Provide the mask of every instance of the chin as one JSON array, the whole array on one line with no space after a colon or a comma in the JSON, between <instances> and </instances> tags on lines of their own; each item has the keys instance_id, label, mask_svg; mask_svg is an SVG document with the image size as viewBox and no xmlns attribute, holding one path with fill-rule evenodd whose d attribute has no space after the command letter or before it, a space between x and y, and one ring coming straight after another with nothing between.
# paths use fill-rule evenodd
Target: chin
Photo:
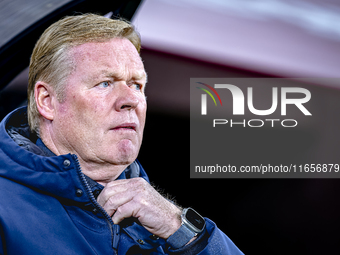
<instances>
[{"instance_id":1,"label":"chin","mask_svg":"<svg viewBox=\"0 0 340 255\"><path fill-rule=\"evenodd\" d=\"M138 147L129 140L123 142L122 143L121 141L117 147L115 155L119 155L118 158L132 160L132 162L134 161L138 154L139 150L139 145Z\"/></svg>"},{"instance_id":2,"label":"chin","mask_svg":"<svg viewBox=\"0 0 340 255\"><path fill-rule=\"evenodd\" d=\"M128 165L135 161L135 158L136 160L138 154L134 152L135 153L125 153L121 151L120 151L109 157L111 162L116 165Z\"/></svg>"}]
</instances>

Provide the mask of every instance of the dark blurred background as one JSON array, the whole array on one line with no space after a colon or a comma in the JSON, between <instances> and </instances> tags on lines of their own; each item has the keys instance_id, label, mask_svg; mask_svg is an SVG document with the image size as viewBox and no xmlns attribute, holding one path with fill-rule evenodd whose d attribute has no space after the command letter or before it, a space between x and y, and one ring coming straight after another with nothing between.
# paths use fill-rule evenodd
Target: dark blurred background
<instances>
[{"instance_id":1,"label":"dark blurred background","mask_svg":"<svg viewBox=\"0 0 340 255\"><path fill-rule=\"evenodd\" d=\"M176 198L177 202L184 206L191 206L214 221L246 254L339 254L340 203L338 198L340 193L340 179L189 179L189 154L190 150L189 129L189 90L190 78L266 77L301 78L339 78L340 64L340 5L338 1L305 0L278 0L242 1L236 0L194 1L148 0L143 3L132 20L142 35L143 47L142 56L150 79L147 86L148 112L144 140L140 155L140 160L148 172L152 181ZM314 114L309 118L296 118L303 120L297 128L285 130L279 128L257 129L227 129L231 132L229 145L225 150L225 155L233 160L237 158L246 165L260 158L280 164L287 162L320 163L339 163L340 139L339 130L340 84L330 83L300 84L311 92L312 98L306 107ZM263 101L268 101L268 94L263 94Z\"/></svg>"},{"instance_id":2,"label":"dark blurred background","mask_svg":"<svg viewBox=\"0 0 340 255\"><path fill-rule=\"evenodd\" d=\"M236 244L245 254L339 254L339 241L340 179L189 179L190 132L189 88L190 78L267 77L300 78L339 78L340 56L340 2L333 0L261 0L257 1L233 0L196 1L192 0L147 0L142 2L131 20L142 36L142 56L149 78L146 92L148 99L148 111L144 138L139 158L154 184L168 193L183 207L191 206L203 215L213 220ZM227 157L242 159L245 165L256 158L267 157L278 163L292 160L307 163L339 163L338 156L340 145L338 109L340 109L340 84L331 82L305 86L313 95L308 107L313 115L310 123L302 123L298 128L284 131L278 128L255 130L234 129L226 153ZM27 68L0 93L0 118L20 104L25 104L27 80ZM17 4L19 15L25 15L25 9ZM274 142L278 145L275 149L267 145Z\"/></svg>"}]
</instances>

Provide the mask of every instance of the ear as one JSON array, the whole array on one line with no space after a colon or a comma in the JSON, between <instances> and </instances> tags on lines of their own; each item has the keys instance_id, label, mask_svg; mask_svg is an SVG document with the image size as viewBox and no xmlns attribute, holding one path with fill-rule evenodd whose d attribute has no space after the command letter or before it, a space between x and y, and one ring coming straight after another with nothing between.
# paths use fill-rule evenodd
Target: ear
<instances>
[{"instance_id":1,"label":"ear","mask_svg":"<svg viewBox=\"0 0 340 255\"><path fill-rule=\"evenodd\" d=\"M35 99L38 110L40 113L45 119L52 120L54 119L54 113L55 108L54 101L54 91L52 87L48 84L44 82L40 81L38 81L35 85Z\"/></svg>"}]
</instances>

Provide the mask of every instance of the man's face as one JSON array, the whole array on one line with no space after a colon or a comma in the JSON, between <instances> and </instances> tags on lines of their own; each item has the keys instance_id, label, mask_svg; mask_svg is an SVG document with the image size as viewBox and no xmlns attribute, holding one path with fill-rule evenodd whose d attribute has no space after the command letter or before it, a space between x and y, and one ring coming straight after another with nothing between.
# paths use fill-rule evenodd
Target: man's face
<instances>
[{"instance_id":1,"label":"man's face","mask_svg":"<svg viewBox=\"0 0 340 255\"><path fill-rule=\"evenodd\" d=\"M128 39L116 38L109 41L100 43L86 43L71 49L71 56L74 60L75 69L69 77L65 88L65 100L57 105L54 120L54 136L58 142L59 152L77 154L81 162L94 165L102 164L127 165L134 161L138 154L141 145L146 114L146 101L144 93L146 82L146 75L143 64L136 49Z\"/></svg>"}]
</instances>

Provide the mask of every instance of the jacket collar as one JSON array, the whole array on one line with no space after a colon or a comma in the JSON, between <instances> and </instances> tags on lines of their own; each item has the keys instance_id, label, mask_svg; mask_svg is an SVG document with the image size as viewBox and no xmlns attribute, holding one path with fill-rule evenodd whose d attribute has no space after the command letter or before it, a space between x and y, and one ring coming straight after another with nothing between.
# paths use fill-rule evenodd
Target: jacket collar
<instances>
[{"instance_id":1,"label":"jacket collar","mask_svg":"<svg viewBox=\"0 0 340 255\"><path fill-rule=\"evenodd\" d=\"M0 124L0 139L1 143L0 150L0 161L4 163L0 167L0 176L4 177L53 195L76 200L82 200L74 196L74 192L70 192L71 185L73 191L76 186L81 187L81 182L78 172L79 168L74 159L75 156L71 154L56 156L48 149L36 135L30 132L27 119L27 107L22 107L15 110L6 116ZM149 181L148 177L137 159L128 167L127 167L117 179L126 179L130 178L141 177ZM91 189L99 184L87 177ZM64 163L67 159L71 164L66 166Z\"/></svg>"}]
</instances>

